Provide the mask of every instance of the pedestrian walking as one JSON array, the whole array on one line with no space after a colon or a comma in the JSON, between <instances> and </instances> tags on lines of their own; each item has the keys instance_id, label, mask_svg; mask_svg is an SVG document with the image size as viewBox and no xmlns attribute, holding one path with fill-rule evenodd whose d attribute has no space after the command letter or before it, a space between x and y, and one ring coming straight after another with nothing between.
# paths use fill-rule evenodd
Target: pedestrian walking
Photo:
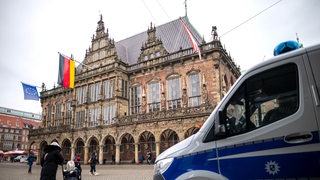
<instances>
[{"instance_id":1,"label":"pedestrian walking","mask_svg":"<svg viewBox=\"0 0 320 180\"><path fill-rule=\"evenodd\" d=\"M99 175L96 173L96 169L97 159L96 152L94 151L93 151L89 160L90 166L90 174L93 175Z\"/></svg>"},{"instance_id":2,"label":"pedestrian walking","mask_svg":"<svg viewBox=\"0 0 320 180\"><path fill-rule=\"evenodd\" d=\"M152 163L152 154L150 150L147 152L147 162L148 164Z\"/></svg>"},{"instance_id":3,"label":"pedestrian walking","mask_svg":"<svg viewBox=\"0 0 320 180\"><path fill-rule=\"evenodd\" d=\"M27 159L28 167L29 165L28 173L31 174L32 174L32 169L33 163L36 158L34 155L33 151L31 150Z\"/></svg>"},{"instance_id":4,"label":"pedestrian walking","mask_svg":"<svg viewBox=\"0 0 320 180\"><path fill-rule=\"evenodd\" d=\"M111 158L112 160L112 164L115 164L115 155L113 153Z\"/></svg>"},{"instance_id":5,"label":"pedestrian walking","mask_svg":"<svg viewBox=\"0 0 320 180\"><path fill-rule=\"evenodd\" d=\"M42 167L41 171L40 180L56 180L56 175L58 167L58 165L62 165L64 161L64 159L61 153L61 149L60 145L56 142L52 142L51 144L46 146L44 149L44 154L41 159L40 164Z\"/></svg>"}]
</instances>

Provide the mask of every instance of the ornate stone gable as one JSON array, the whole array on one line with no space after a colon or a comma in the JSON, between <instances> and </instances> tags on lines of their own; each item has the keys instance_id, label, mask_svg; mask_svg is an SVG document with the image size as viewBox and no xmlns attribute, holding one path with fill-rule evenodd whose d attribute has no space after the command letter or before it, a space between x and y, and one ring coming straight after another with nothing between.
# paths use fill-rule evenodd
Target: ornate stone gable
<instances>
[{"instance_id":1,"label":"ornate stone gable","mask_svg":"<svg viewBox=\"0 0 320 180\"><path fill-rule=\"evenodd\" d=\"M90 66L92 70L93 69L115 62L118 58L115 44L114 39L110 38L109 35L108 29L107 28L105 32L105 28L104 23L102 19L102 15L101 14L99 22L98 20L98 25L96 30L96 34L92 36L91 45L86 51L84 63L89 66L87 67L86 66L82 69L85 70L83 71L90 70Z\"/></svg>"},{"instance_id":2,"label":"ornate stone gable","mask_svg":"<svg viewBox=\"0 0 320 180\"><path fill-rule=\"evenodd\" d=\"M151 25L153 24L151 22L150 27L147 31L148 37L147 41L142 45L140 55L138 59L138 63L143 61L147 61L161 56L169 54L168 53L166 49L165 49L161 40L156 37L156 27Z\"/></svg>"}]
</instances>

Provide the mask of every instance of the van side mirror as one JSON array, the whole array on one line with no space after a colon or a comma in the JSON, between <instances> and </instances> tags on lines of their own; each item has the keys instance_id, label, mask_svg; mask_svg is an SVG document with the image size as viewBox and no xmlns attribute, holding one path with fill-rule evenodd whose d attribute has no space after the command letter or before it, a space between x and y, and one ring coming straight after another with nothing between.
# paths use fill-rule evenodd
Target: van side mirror
<instances>
[{"instance_id":1,"label":"van side mirror","mask_svg":"<svg viewBox=\"0 0 320 180\"><path fill-rule=\"evenodd\" d=\"M216 126L215 131L215 136L222 137L220 136L225 136L226 134L226 124L225 115L224 111L220 110L218 112L218 121L215 122L217 122L215 128Z\"/></svg>"},{"instance_id":2,"label":"van side mirror","mask_svg":"<svg viewBox=\"0 0 320 180\"><path fill-rule=\"evenodd\" d=\"M209 142L215 140L221 139L225 137L227 133L226 132L226 126L224 122L226 121L224 117L225 116L223 112L224 111L219 110L217 115L215 113L214 122L209 130L206 135L203 141L204 143Z\"/></svg>"}]
</instances>

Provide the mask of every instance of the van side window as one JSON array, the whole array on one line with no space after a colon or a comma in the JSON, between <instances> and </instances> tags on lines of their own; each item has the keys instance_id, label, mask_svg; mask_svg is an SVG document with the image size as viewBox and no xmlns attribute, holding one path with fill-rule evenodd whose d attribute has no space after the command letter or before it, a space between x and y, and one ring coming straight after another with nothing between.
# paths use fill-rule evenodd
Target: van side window
<instances>
[{"instance_id":1,"label":"van side window","mask_svg":"<svg viewBox=\"0 0 320 180\"><path fill-rule=\"evenodd\" d=\"M226 124L227 135L230 136L243 133L272 123L287 117L295 113L299 107L298 96L298 71L295 64L287 64L258 74L253 76L244 82L238 90L234 94L223 110Z\"/></svg>"}]
</instances>

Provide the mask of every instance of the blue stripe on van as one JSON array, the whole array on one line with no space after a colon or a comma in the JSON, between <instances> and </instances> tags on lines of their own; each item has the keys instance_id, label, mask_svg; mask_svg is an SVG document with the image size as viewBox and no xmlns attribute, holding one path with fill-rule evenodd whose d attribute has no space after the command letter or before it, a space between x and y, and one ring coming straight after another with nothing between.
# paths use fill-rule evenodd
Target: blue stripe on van
<instances>
[{"instance_id":1,"label":"blue stripe on van","mask_svg":"<svg viewBox=\"0 0 320 180\"><path fill-rule=\"evenodd\" d=\"M291 144L284 142L284 137L277 138L261 141L257 141L220 148L218 149L219 153L221 172L224 176L230 179L258 179L291 178L308 178L315 177L320 178L320 169L319 132L312 132L313 137L311 141L305 143ZM199 152L175 158L170 167L163 175L166 179L174 179L187 172L194 170L206 170L214 172L219 172L217 164L217 154L215 149L210 149L212 150ZM289 154L281 154L282 150L302 148L305 146L316 147L317 151L307 152L301 151L293 152ZM241 157L242 154L246 154L246 157ZM257 153L262 152L260 155L256 155ZM250 156L250 152L255 155ZM273 151L276 153L269 153Z\"/></svg>"}]
</instances>

